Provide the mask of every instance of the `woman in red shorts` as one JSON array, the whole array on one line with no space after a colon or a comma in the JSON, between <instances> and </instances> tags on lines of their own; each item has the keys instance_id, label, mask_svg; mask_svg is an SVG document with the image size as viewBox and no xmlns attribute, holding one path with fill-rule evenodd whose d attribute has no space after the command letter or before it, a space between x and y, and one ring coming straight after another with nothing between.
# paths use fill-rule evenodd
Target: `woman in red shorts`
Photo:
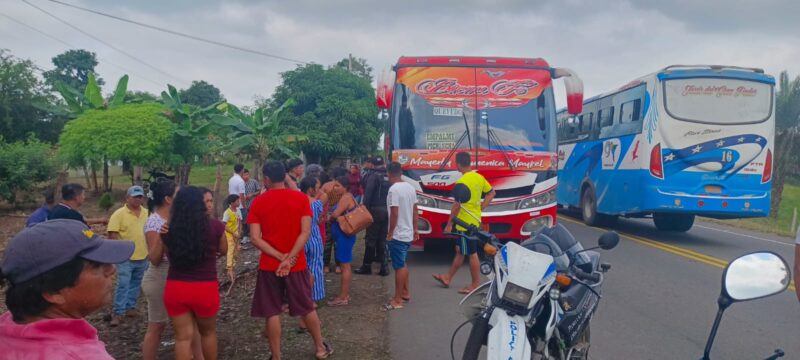
<instances>
[{"instance_id":1,"label":"woman in red shorts","mask_svg":"<svg viewBox=\"0 0 800 360\"><path fill-rule=\"evenodd\" d=\"M209 360L217 360L216 318L220 305L216 264L216 258L227 252L227 240L224 234L224 224L210 216L213 210L213 198L211 190L190 186L180 188L173 202L169 224L169 232L162 237L168 255L169 267L164 295L165 306L175 331L175 351L176 359L192 359L191 343L195 321L200 333L204 359Z\"/></svg>"}]
</instances>

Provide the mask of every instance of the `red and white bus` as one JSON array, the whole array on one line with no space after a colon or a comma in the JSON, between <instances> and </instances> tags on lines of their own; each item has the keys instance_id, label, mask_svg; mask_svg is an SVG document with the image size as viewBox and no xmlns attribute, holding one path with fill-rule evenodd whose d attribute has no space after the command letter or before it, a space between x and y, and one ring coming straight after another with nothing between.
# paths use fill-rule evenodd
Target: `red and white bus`
<instances>
[{"instance_id":1,"label":"red and white bus","mask_svg":"<svg viewBox=\"0 0 800 360\"><path fill-rule=\"evenodd\" d=\"M581 113L583 93L582 81L568 69L550 67L546 61L536 58L463 57L401 57L393 68L396 76L394 82L386 74L378 81L377 106L389 110L385 140L386 157L403 165L404 180L416 187L420 213L419 231L423 240L442 239L451 206L450 190L461 175L455 168L455 153L466 150L472 154L473 168L486 177L496 191L496 197L483 213L483 226L501 239L520 241L544 226L553 226L556 220L557 145L556 108L551 80L558 78L565 80L569 113Z\"/></svg>"}]
</instances>

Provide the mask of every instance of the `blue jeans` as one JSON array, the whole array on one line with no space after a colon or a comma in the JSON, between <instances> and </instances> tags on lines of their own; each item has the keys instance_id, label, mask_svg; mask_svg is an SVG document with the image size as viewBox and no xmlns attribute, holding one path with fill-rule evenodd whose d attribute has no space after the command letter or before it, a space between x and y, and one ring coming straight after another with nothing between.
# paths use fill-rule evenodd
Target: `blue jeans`
<instances>
[{"instance_id":1,"label":"blue jeans","mask_svg":"<svg viewBox=\"0 0 800 360\"><path fill-rule=\"evenodd\" d=\"M117 315L122 315L127 311L135 308L141 289L142 278L149 265L147 258L142 260L129 260L117 265L117 284L114 297L113 312Z\"/></svg>"}]
</instances>

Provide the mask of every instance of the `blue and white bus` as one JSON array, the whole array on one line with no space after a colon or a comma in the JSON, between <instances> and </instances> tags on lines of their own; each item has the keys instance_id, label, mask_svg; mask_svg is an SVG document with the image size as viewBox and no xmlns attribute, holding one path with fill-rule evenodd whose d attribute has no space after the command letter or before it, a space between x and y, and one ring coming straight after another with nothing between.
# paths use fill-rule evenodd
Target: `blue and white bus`
<instances>
[{"instance_id":1,"label":"blue and white bus","mask_svg":"<svg viewBox=\"0 0 800 360\"><path fill-rule=\"evenodd\" d=\"M773 156L775 79L760 69L706 65L690 66L674 65L635 80L616 90L586 100L581 114L572 117L564 111L558 113L559 156L557 202L563 208L580 208L585 224L596 225L614 220L620 217L652 217L657 228L664 231L689 231L697 215L721 219L768 216L769 212Z\"/></svg>"}]
</instances>

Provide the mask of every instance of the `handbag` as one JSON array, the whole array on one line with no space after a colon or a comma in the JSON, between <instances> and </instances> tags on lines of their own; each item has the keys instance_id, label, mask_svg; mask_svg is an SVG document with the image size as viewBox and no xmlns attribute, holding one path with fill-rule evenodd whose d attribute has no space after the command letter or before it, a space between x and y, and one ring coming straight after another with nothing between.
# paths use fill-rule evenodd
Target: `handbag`
<instances>
[{"instance_id":1,"label":"handbag","mask_svg":"<svg viewBox=\"0 0 800 360\"><path fill-rule=\"evenodd\" d=\"M355 207L336 219L342 231L348 235L354 235L363 230L373 223L373 217L363 204Z\"/></svg>"}]
</instances>

